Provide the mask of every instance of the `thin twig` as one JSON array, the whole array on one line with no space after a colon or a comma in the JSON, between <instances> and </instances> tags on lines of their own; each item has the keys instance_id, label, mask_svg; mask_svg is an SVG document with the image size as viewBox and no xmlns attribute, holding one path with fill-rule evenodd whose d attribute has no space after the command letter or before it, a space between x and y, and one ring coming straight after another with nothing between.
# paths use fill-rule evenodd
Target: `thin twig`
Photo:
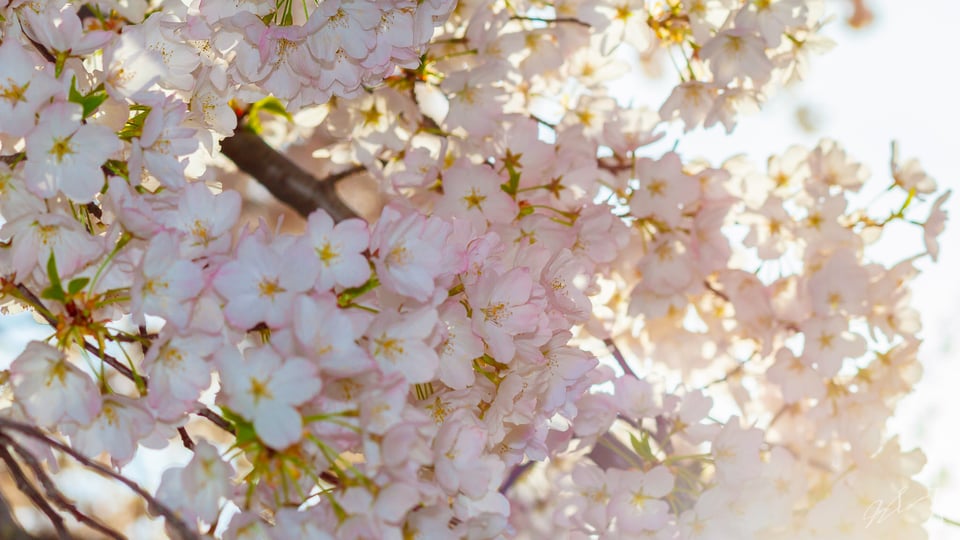
<instances>
[{"instance_id":1,"label":"thin twig","mask_svg":"<svg viewBox=\"0 0 960 540\"><path fill-rule=\"evenodd\" d=\"M537 462L531 461L526 462L526 463L515 465L512 469L509 475L502 484L499 489L499 493L505 494L512 486L527 470Z\"/></svg>"},{"instance_id":2,"label":"thin twig","mask_svg":"<svg viewBox=\"0 0 960 540\"><path fill-rule=\"evenodd\" d=\"M172 509L155 498L133 481L105 466L88 458L72 448L57 440L50 437L38 428L31 425L6 418L0 418L0 428L6 428L20 433L31 438L36 439L70 456L86 467L120 482L125 485L148 503L148 507L154 514L158 514L164 517L171 528L183 539L200 539L199 535L186 525L184 521L178 517Z\"/></svg>"},{"instance_id":3,"label":"thin twig","mask_svg":"<svg viewBox=\"0 0 960 540\"><path fill-rule=\"evenodd\" d=\"M218 414L206 407L203 407L196 412L197 415L206 418L225 431L236 436L235 428L228 421Z\"/></svg>"},{"instance_id":4,"label":"thin twig","mask_svg":"<svg viewBox=\"0 0 960 540\"><path fill-rule=\"evenodd\" d=\"M11 165L25 158L23 153L17 153L9 155L0 155L0 161L8 165Z\"/></svg>"},{"instance_id":5,"label":"thin twig","mask_svg":"<svg viewBox=\"0 0 960 540\"><path fill-rule=\"evenodd\" d=\"M549 18L515 15L510 17L510 20L515 20L546 23L546 24L551 24L570 23L589 28L593 27L589 23L573 17L565 17Z\"/></svg>"},{"instance_id":6,"label":"thin twig","mask_svg":"<svg viewBox=\"0 0 960 540\"><path fill-rule=\"evenodd\" d=\"M614 339L608 337L603 340L604 345L605 345L623 370L625 374L639 379L635 372L629 367L623 354L613 340Z\"/></svg>"},{"instance_id":7,"label":"thin twig","mask_svg":"<svg viewBox=\"0 0 960 540\"><path fill-rule=\"evenodd\" d=\"M0 441L11 447L28 467L44 489L47 500L51 501L62 510L67 512L71 515L80 523L107 536L116 540L125 540L122 534L102 523L98 520L80 511L56 486L35 456L15 441L5 435L0 435Z\"/></svg>"},{"instance_id":8,"label":"thin twig","mask_svg":"<svg viewBox=\"0 0 960 540\"><path fill-rule=\"evenodd\" d=\"M703 283L706 288L717 296L725 301L730 302L730 297L725 293L716 288L710 281L705 279Z\"/></svg>"},{"instance_id":9,"label":"thin twig","mask_svg":"<svg viewBox=\"0 0 960 540\"><path fill-rule=\"evenodd\" d=\"M193 451L195 447L195 443L191 438L189 434L184 427L178 427L177 431L181 439L183 446L189 450Z\"/></svg>"},{"instance_id":10,"label":"thin twig","mask_svg":"<svg viewBox=\"0 0 960 540\"><path fill-rule=\"evenodd\" d=\"M5 447L0 446L0 459L5 463L8 470L13 477L17 488L22 493L43 513L47 516L60 538L69 540L70 536L67 530L62 517L49 504L38 491L30 482L14 458Z\"/></svg>"},{"instance_id":11,"label":"thin twig","mask_svg":"<svg viewBox=\"0 0 960 540\"><path fill-rule=\"evenodd\" d=\"M665 454L669 455L673 453L674 449L671 438L672 426L666 417L662 415L658 415L655 417L656 427L656 432L654 436L655 441Z\"/></svg>"},{"instance_id":12,"label":"thin twig","mask_svg":"<svg viewBox=\"0 0 960 540\"><path fill-rule=\"evenodd\" d=\"M102 361L109 365L130 380L135 382L139 379L145 388L148 387L148 378L143 375L137 375L127 366L111 355L101 350L94 345L83 340L83 348L96 356ZM53 327L57 328L59 320L49 315L49 311L35 294L22 284L18 284L17 288L28 300L31 304L42 309L35 310ZM203 406L196 414L207 418L219 427L230 433L235 434L231 424L222 417L208 408Z\"/></svg>"},{"instance_id":13,"label":"thin twig","mask_svg":"<svg viewBox=\"0 0 960 540\"><path fill-rule=\"evenodd\" d=\"M135 380L136 378L132 370L110 355L103 352L95 346L84 339L82 343L84 349L93 354L97 355L98 358L112 367L130 380ZM33 305L43 308L37 311L47 322L51 326L55 328L59 327L60 322L57 318L50 315L51 311L47 310L41 300L35 294L22 284L18 284L17 288Z\"/></svg>"},{"instance_id":14,"label":"thin twig","mask_svg":"<svg viewBox=\"0 0 960 540\"><path fill-rule=\"evenodd\" d=\"M318 179L301 168L271 147L256 134L239 128L234 135L223 140L221 144L222 153L233 161L240 170L250 175L266 188L278 199L305 217L317 209L323 209L337 222L358 216L354 211L344 204L335 190L335 182L353 173L363 171L363 167L354 167L343 172L332 175L326 179Z\"/></svg>"}]
</instances>

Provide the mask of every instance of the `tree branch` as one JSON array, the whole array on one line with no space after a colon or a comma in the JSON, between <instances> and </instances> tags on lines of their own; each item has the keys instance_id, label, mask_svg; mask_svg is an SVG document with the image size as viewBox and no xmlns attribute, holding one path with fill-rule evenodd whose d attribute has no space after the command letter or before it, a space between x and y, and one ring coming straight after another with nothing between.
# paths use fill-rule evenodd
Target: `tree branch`
<instances>
[{"instance_id":1,"label":"tree branch","mask_svg":"<svg viewBox=\"0 0 960 540\"><path fill-rule=\"evenodd\" d=\"M128 379L135 382L139 379L145 388L148 387L149 381L146 376L135 374L132 369L124 365L117 359L84 339L82 340L83 348L116 370ZM54 328L58 327L59 321L51 315L39 298L23 284L16 284L17 288L20 292L48 324ZM232 425L221 416L206 407L203 407L195 413L206 418L228 433L235 434ZM144 329L140 335L146 335Z\"/></svg>"},{"instance_id":2,"label":"tree branch","mask_svg":"<svg viewBox=\"0 0 960 540\"><path fill-rule=\"evenodd\" d=\"M278 199L305 217L317 209L324 209L336 222L359 216L341 200L335 189L336 181L346 176L361 171L363 167L355 167L333 175L325 179L319 179L304 170L271 147L257 135L239 128L234 135L222 141L221 147L223 154L232 160L240 170L252 176L265 187Z\"/></svg>"},{"instance_id":3,"label":"tree branch","mask_svg":"<svg viewBox=\"0 0 960 540\"><path fill-rule=\"evenodd\" d=\"M79 522L94 530L110 538L117 540L124 540L123 535L92 517L79 510L57 487L43 468L40 462L27 450L10 438L4 435L0 435L0 441L12 448L26 465L43 488L46 496L45 505L47 500L51 501L62 510L67 512ZM57 527L58 532L62 538L71 538L66 530ZM10 456L5 447L0 449L4 462Z\"/></svg>"},{"instance_id":4,"label":"tree branch","mask_svg":"<svg viewBox=\"0 0 960 540\"><path fill-rule=\"evenodd\" d=\"M199 535L194 531L181 519L175 513L172 509L155 498L133 481L105 466L88 458L79 452L57 440L52 438L37 427L6 418L0 418L0 428L12 430L39 441L68 455L86 467L100 474L121 482L147 502L149 508L155 515L159 515L165 518L168 524L182 539L199 540Z\"/></svg>"},{"instance_id":5,"label":"tree branch","mask_svg":"<svg viewBox=\"0 0 960 540\"><path fill-rule=\"evenodd\" d=\"M17 462L5 447L0 446L0 458L5 464L7 469L10 473L14 480L17 488L44 514L45 514L56 531L59 538L68 540L70 536L67 530L62 517L56 512L31 483Z\"/></svg>"}]
</instances>

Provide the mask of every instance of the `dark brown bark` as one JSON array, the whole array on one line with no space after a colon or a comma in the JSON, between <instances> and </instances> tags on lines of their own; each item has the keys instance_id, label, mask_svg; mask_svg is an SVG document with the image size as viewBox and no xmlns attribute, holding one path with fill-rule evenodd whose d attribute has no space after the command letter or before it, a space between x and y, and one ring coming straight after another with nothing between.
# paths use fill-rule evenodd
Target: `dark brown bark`
<instances>
[{"instance_id":1,"label":"dark brown bark","mask_svg":"<svg viewBox=\"0 0 960 540\"><path fill-rule=\"evenodd\" d=\"M270 191L272 195L304 217L317 209L324 209L336 222L359 216L342 201L335 189L336 181L346 176L359 172L363 168L356 167L320 180L302 169L270 146L257 135L246 130L238 130L234 135L222 141L221 146L223 154L232 160L240 170L250 175Z\"/></svg>"}]
</instances>

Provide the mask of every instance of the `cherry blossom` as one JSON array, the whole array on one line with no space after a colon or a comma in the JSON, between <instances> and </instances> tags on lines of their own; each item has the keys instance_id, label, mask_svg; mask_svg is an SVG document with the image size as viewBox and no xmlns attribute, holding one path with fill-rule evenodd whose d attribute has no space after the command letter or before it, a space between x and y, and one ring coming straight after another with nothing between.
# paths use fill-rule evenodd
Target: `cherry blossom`
<instances>
[{"instance_id":1,"label":"cherry blossom","mask_svg":"<svg viewBox=\"0 0 960 540\"><path fill-rule=\"evenodd\" d=\"M101 398L92 379L66 359L61 351L42 342L31 342L12 364L11 369L14 385L14 394L29 415L43 426L55 426L63 420L71 420L82 425L88 424L100 411L102 405Z\"/></svg>"},{"instance_id":2,"label":"cherry blossom","mask_svg":"<svg viewBox=\"0 0 960 540\"><path fill-rule=\"evenodd\" d=\"M302 435L302 419L295 407L311 399L320 391L321 383L314 365L302 358L282 358L270 345L245 350L242 354L234 349L223 349L216 354L215 361L222 367L224 375L222 382L226 404L237 413L248 417L252 422L259 438L270 447L281 450L299 441Z\"/></svg>"},{"instance_id":3,"label":"cherry blossom","mask_svg":"<svg viewBox=\"0 0 960 540\"><path fill-rule=\"evenodd\" d=\"M26 148L29 158L24 171L28 187L38 196L48 198L60 191L77 202L90 202L103 186L105 180L99 168L106 159L119 149L119 141L108 127L92 124L82 124L82 107L72 103L56 102L40 110L37 126L26 136Z\"/></svg>"}]
</instances>

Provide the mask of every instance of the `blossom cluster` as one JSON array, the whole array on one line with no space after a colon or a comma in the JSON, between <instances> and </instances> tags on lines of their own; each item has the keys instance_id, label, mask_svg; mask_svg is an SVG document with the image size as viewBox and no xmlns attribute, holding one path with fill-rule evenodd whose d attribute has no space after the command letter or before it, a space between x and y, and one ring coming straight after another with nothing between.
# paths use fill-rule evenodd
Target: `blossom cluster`
<instances>
[{"instance_id":1,"label":"blossom cluster","mask_svg":"<svg viewBox=\"0 0 960 540\"><path fill-rule=\"evenodd\" d=\"M131 463L141 447L166 447L177 434L194 452L186 467L167 469L155 498L199 531L219 523L226 538L492 538L496 537L813 538L852 534L894 538L917 536L928 513L920 506L869 532L860 517L871 500L925 489L911 479L923 464L919 452L905 452L882 429L897 402L917 381L918 315L908 302L917 257L936 257L947 193L939 196L922 222L924 249L890 268L868 260L864 249L891 227L909 223L936 185L915 161L893 161L889 194L900 199L887 217L852 202L868 176L835 142L791 148L758 171L739 157L715 166L673 151L657 156L648 148L676 116L689 128L719 123L732 130L739 111L802 74L809 53L823 48L820 1L558 2L548 5L491 1L169 2L8 2L0 11L0 286L5 302L29 308L54 329L50 340L30 342L0 379L11 390L0 416L36 426L86 456L108 455L115 468ZM307 150L317 173L360 166L378 185L383 203L374 215L337 221L321 209L309 215L296 235L264 220L252 225L241 220L242 196L217 182L228 175L216 149L236 129L254 130L294 153ZM624 72L624 50L647 58L677 54L685 60L676 86L658 109L623 106L610 95L609 84ZM223 436L191 440L198 417L214 420ZM37 455L55 466L48 448Z\"/></svg>"}]
</instances>

